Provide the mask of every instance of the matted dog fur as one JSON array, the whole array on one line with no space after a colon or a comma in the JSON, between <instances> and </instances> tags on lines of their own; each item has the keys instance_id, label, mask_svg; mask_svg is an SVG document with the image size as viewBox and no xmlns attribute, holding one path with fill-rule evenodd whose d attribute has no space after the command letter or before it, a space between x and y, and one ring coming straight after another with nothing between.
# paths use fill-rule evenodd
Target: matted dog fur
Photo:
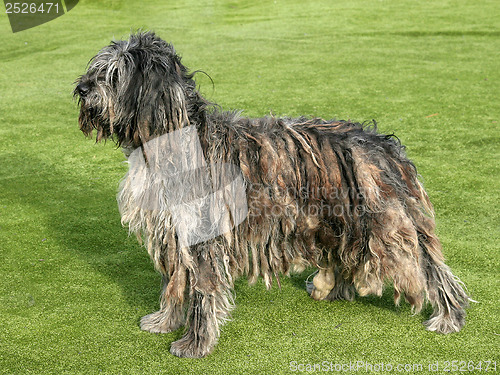
<instances>
[{"instance_id":1,"label":"matted dog fur","mask_svg":"<svg viewBox=\"0 0 500 375\"><path fill-rule=\"evenodd\" d=\"M375 124L364 125L347 121L326 121L321 119L268 117L253 119L242 117L236 112L224 112L204 99L197 90L195 82L173 47L151 32L138 32L125 41L117 41L104 48L90 61L87 72L78 79L74 93L80 104L79 128L87 135L97 130L96 140L111 138L124 149L126 155L136 157L120 186L118 202L123 222L144 241L156 268L162 275L164 282L159 311L141 318L141 329L153 332L169 332L185 325L185 335L171 345L170 352L179 357L202 357L211 352L218 339L221 325L227 320L234 305L232 294L233 282L237 276L248 275L251 283L262 276L268 289L283 274L313 266L319 269L307 289L315 300L353 299L356 292L361 296L382 294L385 279L393 282L396 304L402 294L417 313L428 300L435 309L426 324L427 329L443 333L459 331L462 327L469 298L458 280L444 263L439 240L436 236L433 208L412 164L396 137L377 133ZM233 210L225 212L230 224L224 233L198 242L183 242L166 200L171 194L164 177L153 171L153 165L163 162L148 151L153 140L189 127L196 131L202 156L196 165L226 164L236 166L242 178L248 212L240 224L235 219ZM165 163L176 163L176 153L167 153ZM196 176L190 175L188 183L197 184Z\"/></svg>"}]
</instances>

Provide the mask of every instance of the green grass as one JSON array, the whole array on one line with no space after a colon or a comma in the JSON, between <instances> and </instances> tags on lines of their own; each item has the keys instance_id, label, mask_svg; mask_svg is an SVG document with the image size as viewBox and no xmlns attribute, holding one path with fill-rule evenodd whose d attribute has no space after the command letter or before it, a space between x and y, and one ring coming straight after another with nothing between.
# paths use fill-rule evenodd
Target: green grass
<instances>
[{"instance_id":1,"label":"green grass","mask_svg":"<svg viewBox=\"0 0 500 375\"><path fill-rule=\"evenodd\" d=\"M363 361L369 363L422 364L424 369L437 361L499 361L500 335L499 172L500 116L500 24L498 0L377 1L373 0L306 1L300 0L192 1L81 1L70 13L43 25L13 35L5 15L0 17L0 296L0 374L266 374L291 373L290 362L309 363ZM418 167L436 209L438 230L449 265L468 287L473 298L479 301L468 310L467 324L460 333L445 336L427 332L421 324L431 310L412 317L408 304L394 307L390 286L382 297L359 298L354 302L327 303L310 300L303 287L307 272L282 281L282 288L266 291L261 280L253 287L241 278L236 284L237 307L212 356L201 360L179 359L169 354L169 347L183 332L155 335L140 331L138 324L140 317L157 309L161 283L146 253L122 227L114 198L119 180L126 170L121 153L112 144L94 145L77 130L77 108L71 97L72 84L93 54L115 37L119 38L140 27L155 30L166 40L173 42L188 67L205 70L214 80L214 89L208 77L197 75L203 92L226 109L244 109L246 115L311 115L362 121L376 119L383 132L395 132L408 147L408 153Z\"/></svg>"}]
</instances>

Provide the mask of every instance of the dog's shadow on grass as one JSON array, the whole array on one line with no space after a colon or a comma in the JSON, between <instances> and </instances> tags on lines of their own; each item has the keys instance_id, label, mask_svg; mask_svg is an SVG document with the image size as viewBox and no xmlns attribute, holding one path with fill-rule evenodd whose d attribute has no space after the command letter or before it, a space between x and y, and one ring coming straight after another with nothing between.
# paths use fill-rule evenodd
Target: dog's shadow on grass
<instances>
[{"instance_id":1,"label":"dog's shadow on grass","mask_svg":"<svg viewBox=\"0 0 500 375\"><path fill-rule=\"evenodd\" d=\"M89 151L80 151L82 154L61 151L63 160L67 155L68 161L49 160L30 156L29 163L21 157L12 156L11 163L18 166L18 172L24 179L12 178L7 181L4 190L7 201L15 201L24 196L23 205L28 206L35 212L40 212L46 223L39 223L38 227L42 231L46 246L54 246L51 257L64 259L69 252L79 262L90 265L91 269L106 277L110 283L118 283L127 304L145 314L158 310L161 287L161 277L156 273L145 248L139 244L134 236L128 236L127 228L122 228L116 200L119 182L127 170L122 153L115 148L94 146L87 144ZM78 284L80 279L76 277L70 282ZM83 272L77 265L74 272Z\"/></svg>"}]
</instances>

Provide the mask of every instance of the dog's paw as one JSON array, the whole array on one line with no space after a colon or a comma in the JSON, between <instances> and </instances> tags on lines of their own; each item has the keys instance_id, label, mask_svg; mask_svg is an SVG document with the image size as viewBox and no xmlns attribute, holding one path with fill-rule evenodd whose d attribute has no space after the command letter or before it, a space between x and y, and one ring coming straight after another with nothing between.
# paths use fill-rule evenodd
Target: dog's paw
<instances>
[{"instance_id":1,"label":"dog's paw","mask_svg":"<svg viewBox=\"0 0 500 375\"><path fill-rule=\"evenodd\" d=\"M170 352L174 355L178 357L195 358L200 358L204 357L210 353L216 344L216 340L211 340L195 335L188 333L180 339L176 341L171 344Z\"/></svg>"},{"instance_id":2,"label":"dog's paw","mask_svg":"<svg viewBox=\"0 0 500 375\"><path fill-rule=\"evenodd\" d=\"M153 333L168 333L176 330L183 324L178 321L173 321L164 315L166 314L161 311L157 311L157 312L147 315L141 318L140 327L142 330L147 331Z\"/></svg>"},{"instance_id":3,"label":"dog's paw","mask_svg":"<svg viewBox=\"0 0 500 375\"><path fill-rule=\"evenodd\" d=\"M462 311L452 311L451 314L442 314L432 317L428 320L423 323L429 331L433 331L444 334L447 334L455 332L459 332L465 324L465 313L462 309Z\"/></svg>"},{"instance_id":4,"label":"dog's paw","mask_svg":"<svg viewBox=\"0 0 500 375\"><path fill-rule=\"evenodd\" d=\"M340 284L336 284L334 288L330 291L328 295L325 299L331 301L344 300L349 301L353 301L355 298L355 289L353 285L352 284L344 283L338 283Z\"/></svg>"}]
</instances>

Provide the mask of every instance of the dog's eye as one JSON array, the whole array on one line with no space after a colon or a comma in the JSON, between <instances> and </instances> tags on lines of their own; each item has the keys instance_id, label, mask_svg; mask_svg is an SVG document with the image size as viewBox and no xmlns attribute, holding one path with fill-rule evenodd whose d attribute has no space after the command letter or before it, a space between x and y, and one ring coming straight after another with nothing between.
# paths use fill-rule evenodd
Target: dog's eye
<instances>
[{"instance_id":1,"label":"dog's eye","mask_svg":"<svg viewBox=\"0 0 500 375\"><path fill-rule=\"evenodd\" d=\"M93 83L97 85L102 82L105 81L106 77L105 72L99 72L96 74L95 72L93 75Z\"/></svg>"},{"instance_id":2,"label":"dog's eye","mask_svg":"<svg viewBox=\"0 0 500 375\"><path fill-rule=\"evenodd\" d=\"M115 70L111 72L106 72L104 71L99 73L96 77L96 83L104 82L107 85L114 87L116 87L118 80L118 74L116 70Z\"/></svg>"}]
</instances>

